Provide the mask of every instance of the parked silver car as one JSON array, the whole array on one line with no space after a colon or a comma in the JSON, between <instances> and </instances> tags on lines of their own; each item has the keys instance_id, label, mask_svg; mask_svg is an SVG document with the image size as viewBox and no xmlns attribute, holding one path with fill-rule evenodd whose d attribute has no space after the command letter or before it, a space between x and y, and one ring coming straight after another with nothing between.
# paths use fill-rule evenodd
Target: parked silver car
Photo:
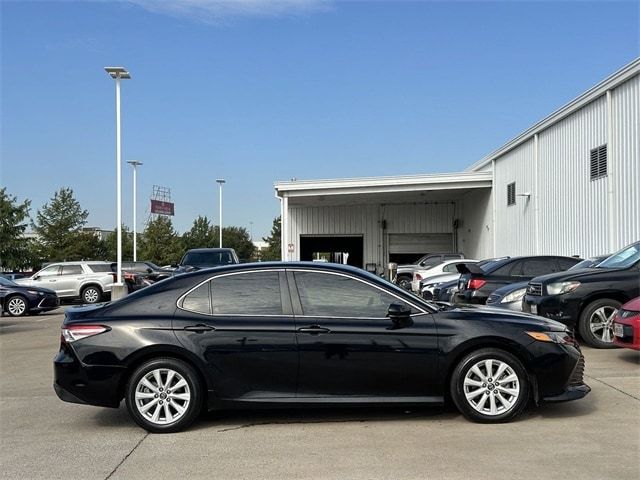
<instances>
[{"instance_id":1,"label":"parked silver car","mask_svg":"<svg viewBox=\"0 0 640 480\"><path fill-rule=\"evenodd\" d=\"M54 290L61 299L71 300L79 299L84 303L92 304L102 301L106 294L110 294L112 286L115 280L115 274L112 268L112 263L100 261L79 261L77 262L64 262L52 263L28 278L16 280L17 284L24 285L42 287Z\"/></svg>"}]
</instances>

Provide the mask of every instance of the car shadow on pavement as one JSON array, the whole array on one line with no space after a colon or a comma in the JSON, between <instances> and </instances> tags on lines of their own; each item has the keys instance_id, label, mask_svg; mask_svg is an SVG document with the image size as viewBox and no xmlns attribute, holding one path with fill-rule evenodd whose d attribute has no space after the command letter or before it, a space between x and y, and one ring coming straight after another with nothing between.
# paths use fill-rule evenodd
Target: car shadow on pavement
<instances>
[{"instance_id":1,"label":"car shadow on pavement","mask_svg":"<svg viewBox=\"0 0 640 480\"><path fill-rule=\"evenodd\" d=\"M640 365L640 351L636 351L630 349L620 350L618 357L620 360L631 363L636 365Z\"/></svg>"},{"instance_id":2,"label":"car shadow on pavement","mask_svg":"<svg viewBox=\"0 0 640 480\"><path fill-rule=\"evenodd\" d=\"M441 406L437 407L394 407L390 408L374 407L340 407L304 408L258 409L252 410L223 410L208 412L202 415L188 430L194 430L215 428L218 432L222 432L263 425L288 424L341 423L349 423L391 421L412 421L425 419L439 420L452 419L459 415L453 408Z\"/></svg>"},{"instance_id":3,"label":"car shadow on pavement","mask_svg":"<svg viewBox=\"0 0 640 480\"><path fill-rule=\"evenodd\" d=\"M524 421L538 418L543 419L575 418L589 415L597 410L595 402L587 398L574 401L554 403L547 403L536 406L530 406L520 418Z\"/></svg>"}]
</instances>

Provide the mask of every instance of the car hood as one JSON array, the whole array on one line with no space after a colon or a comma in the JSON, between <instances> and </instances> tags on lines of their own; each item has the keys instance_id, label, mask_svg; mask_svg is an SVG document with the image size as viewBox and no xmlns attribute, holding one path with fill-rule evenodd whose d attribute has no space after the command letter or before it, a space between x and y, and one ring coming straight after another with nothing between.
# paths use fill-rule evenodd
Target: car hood
<instances>
[{"instance_id":1,"label":"car hood","mask_svg":"<svg viewBox=\"0 0 640 480\"><path fill-rule=\"evenodd\" d=\"M25 290L27 290L39 292L46 294L51 294L56 295L56 292L53 290L41 287L38 287L27 284L18 284L16 280L17 285L10 288L27 291Z\"/></svg>"},{"instance_id":2,"label":"car hood","mask_svg":"<svg viewBox=\"0 0 640 480\"><path fill-rule=\"evenodd\" d=\"M610 273L611 272L619 271L625 269L617 269L611 268L607 269L601 268L582 268L584 269L569 270L536 277L530 281L533 282L539 282L545 284L562 281L570 281L588 278L599 275L606 272Z\"/></svg>"},{"instance_id":3,"label":"car hood","mask_svg":"<svg viewBox=\"0 0 640 480\"><path fill-rule=\"evenodd\" d=\"M450 307L445 306L443 311L452 314L460 314L460 320L481 320L486 319L487 321L496 322L521 323L525 325L537 326L550 331L567 331L567 326L559 322L535 315L501 308L495 308L482 305L454 305L448 304Z\"/></svg>"}]
</instances>

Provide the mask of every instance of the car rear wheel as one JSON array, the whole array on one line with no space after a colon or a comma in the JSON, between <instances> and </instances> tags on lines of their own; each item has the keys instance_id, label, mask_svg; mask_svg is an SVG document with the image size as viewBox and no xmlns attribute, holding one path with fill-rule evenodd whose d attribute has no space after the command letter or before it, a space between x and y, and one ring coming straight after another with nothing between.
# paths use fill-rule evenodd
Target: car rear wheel
<instances>
[{"instance_id":1,"label":"car rear wheel","mask_svg":"<svg viewBox=\"0 0 640 480\"><path fill-rule=\"evenodd\" d=\"M102 292L98 287L94 286L88 286L83 289L81 295L82 302L88 304L92 304L100 302L102 296Z\"/></svg>"},{"instance_id":2,"label":"car rear wheel","mask_svg":"<svg viewBox=\"0 0 640 480\"><path fill-rule=\"evenodd\" d=\"M411 290L411 277L407 276L399 276L397 279L397 285L402 288L406 290Z\"/></svg>"},{"instance_id":3,"label":"car rear wheel","mask_svg":"<svg viewBox=\"0 0 640 480\"><path fill-rule=\"evenodd\" d=\"M493 348L485 348L470 353L461 360L453 372L450 388L452 398L457 408L464 416L473 421L483 423L503 423L509 421L521 413L526 406L529 396L529 382L527 374L521 363L516 357L505 351Z\"/></svg>"},{"instance_id":4,"label":"car rear wheel","mask_svg":"<svg viewBox=\"0 0 640 480\"><path fill-rule=\"evenodd\" d=\"M589 304L583 311L580 316L579 325L579 331L584 341L589 345L596 348L615 348L613 341L613 320L622 303L612 299L599 299Z\"/></svg>"},{"instance_id":5,"label":"car rear wheel","mask_svg":"<svg viewBox=\"0 0 640 480\"><path fill-rule=\"evenodd\" d=\"M19 296L14 296L6 299L6 310L9 315L14 317L26 315L28 312L28 306L27 302L23 297Z\"/></svg>"},{"instance_id":6,"label":"car rear wheel","mask_svg":"<svg viewBox=\"0 0 640 480\"><path fill-rule=\"evenodd\" d=\"M179 360L170 358L161 358L147 362L135 370L126 388L126 405L131 416L140 426L148 431L156 433L168 433L180 431L192 423L200 411L200 407L202 403L202 389L195 371L187 364Z\"/></svg>"}]
</instances>

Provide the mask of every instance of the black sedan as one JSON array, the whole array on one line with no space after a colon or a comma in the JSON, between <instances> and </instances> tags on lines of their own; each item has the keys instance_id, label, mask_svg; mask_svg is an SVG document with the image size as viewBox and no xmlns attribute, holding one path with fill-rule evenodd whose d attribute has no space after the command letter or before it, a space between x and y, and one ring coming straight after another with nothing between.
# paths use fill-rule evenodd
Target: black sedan
<instances>
[{"instance_id":1,"label":"black sedan","mask_svg":"<svg viewBox=\"0 0 640 480\"><path fill-rule=\"evenodd\" d=\"M31 313L38 313L55 309L60 305L59 299L55 291L49 289L37 287L19 285L8 279L0 276L0 307L4 313L14 316L22 316Z\"/></svg>"},{"instance_id":2,"label":"black sedan","mask_svg":"<svg viewBox=\"0 0 640 480\"><path fill-rule=\"evenodd\" d=\"M441 307L423 300L363 270L341 265L296 262L244 264L197 271L170 278L110 304L68 308L63 325L60 349L54 361L54 390L63 401L117 408L124 397L131 418L151 432L173 432L185 428L203 408L254 408L258 406L381 405L442 404L449 396L464 415L477 422L505 422L520 414L529 402L573 400L584 396L591 390L583 381L584 361L579 348L564 325L542 318L498 309Z\"/></svg>"}]
</instances>

